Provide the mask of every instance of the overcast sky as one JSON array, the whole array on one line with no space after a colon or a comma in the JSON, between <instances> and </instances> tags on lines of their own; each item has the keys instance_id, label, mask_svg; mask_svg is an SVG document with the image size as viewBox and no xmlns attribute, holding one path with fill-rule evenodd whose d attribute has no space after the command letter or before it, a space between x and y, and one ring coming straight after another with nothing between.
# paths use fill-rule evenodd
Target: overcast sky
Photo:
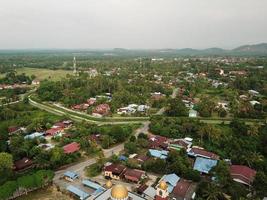
<instances>
[{"instance_id":1,"label":"overcast sky","mask_svg":"<svg viewBox=\"0 0 267 200\"><path fill-rule=\"evenodd\" d=\"M204 48L213 47L232 48L240 45L267 42L267 0L0 0L0 49L35 48Z\"/></svg>"}]
</instances>

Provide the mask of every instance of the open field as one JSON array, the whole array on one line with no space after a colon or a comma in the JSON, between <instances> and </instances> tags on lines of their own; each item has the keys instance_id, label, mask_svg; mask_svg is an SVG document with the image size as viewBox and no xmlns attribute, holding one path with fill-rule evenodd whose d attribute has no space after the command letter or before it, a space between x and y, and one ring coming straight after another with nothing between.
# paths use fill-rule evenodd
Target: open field
<instances>
[{"instance_id":1,"label":"open field","mask_svg":"<svg viewBox=\"0 0 267 200\"><path fill-rule=\"evenodd\" d=\"M42 80L47 79L56 81L66 77L67 74L72 74L72 72L67 70L60 70L62 69L56 70L45 69L37 68L29 68L25 67L27 68L20 68L16 69L16 72L19 74L24 73L29 76L34 75L35 75L38 80Z\"/></svg>"},{"instance_id":2,"label":"open field","mask_svg":"<svg viewBox=\"0 0 267 200\"><path fill-rule=\"evenodd\" d=\"M58 191L57 191L55 187L52 186L47 188L39 190L29 193L28 194L21 197L17 198L17 200L56 200L73 200L73 198Z\"/></svg>"}]
</instances>

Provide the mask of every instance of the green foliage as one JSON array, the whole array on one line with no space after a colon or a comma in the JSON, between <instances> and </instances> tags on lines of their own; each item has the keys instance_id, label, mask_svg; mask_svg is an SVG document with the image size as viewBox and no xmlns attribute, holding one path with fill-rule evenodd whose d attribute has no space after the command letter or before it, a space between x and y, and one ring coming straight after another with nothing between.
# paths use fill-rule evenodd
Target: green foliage
<instances>
[{"instance_id":1,"label":"green foliage","mask_svg":"<svg viewBox=\"0 0 267 200\"><path fill-rule=\"evenodd\" d=\"M102 172L103 164L102 162L99 162L95 163L91 165L85 169L86 173L87 176L90 177L94 177L98 175Z\"/></svg>"},{"instance_id":2,"label":"green foliage","mask_svg":"<svg viewBox=\"0 0 267 200\"><path fill-rule=\"evenodd\" d=\"M211 117L213 111L215 107L215 104L213 100L209 98L203 98L199 104L198 103L196 108L200 115L200 116L205 117Z\"/></svg>"},{"instance_id":3,"label":"green foliage","mask_svg":"<svg viewBox=\"0 0 267 200\"><path fill-rule=\"evenodd\" d=\"M13 195L13 194L17 189L18 188L17 183L16 181L9 181L4 184L5 185L0 186L0 198L1 200L5 200Z\"/></svg>"},{"instance_id":4,"label":"green foliage","mask_svg":"<svg viewBox=\"0 0 267 200\"><path fill-rule=\"evenodd\" d=\"M264 172L258 171L260 172L257 172L255 179L253 183L253 186L256 193L256 196L262 198L267 196L267 176Z\"/></svg>"},{"instance_id":5,"label":"green foliage","mask_svg":"<svg viewBox=\"0 0 267 200\"><path fill-rule=\"evenodd\" d=\"M43 81L38 89L38 91L37 92L41 100L46 101L58 101L63 96L62 92L62 88L59 82L45 81Z\"/></svg>"},{"instance_id":6,"label":"green foliage","mask_svg":"<svg viewBox=\"0 0 267 200\"><path fill-rule=\"evenodd\" d=\"M7 180L12 174L13 162L13 158L11 154L3 152L1 152L0 155L0 175L1 179L0 180L0 184L1 184Z\"/></svg>"},{"instance_id":7,"label":"green foliage","mask_svg":"<svg viewBox=\"0 0 267 200\"><path fill-rule=\"evenodd\" d=\"M24 74L18 74L17 76L16 72L12 71L11 71L7 73L6 73L5 77L1 79L0 80L0 84L23 84L21 83L31 84L31 78L27 76L23 73Z\"/></svg>"},{"instance_id":8,"label":"green foliage","mask_svg":"<svg viewBox=\"0 0 267 200\"><path fill-rule=\"evenodd\" d=\"M0 171L2 171L6 169L12 169L13 165L13 159L11 154L3 152L1 152L0 155Z\"/></svg>"},{"instance_id":9,"label":"green foliage","mask_svg":"<svg viewBox=\"0 0 267 200\"><path fill-rule=\"evenodd\" d=\"M175 98L177 99L171 99L168 101L168 105L165 114L166 112L167 116L188 116L188 111L181 99Z\"/></svg>"},{"instance_id":10,"label":"green foliage","mask_svg":"<svg viewBox=\"0 0 267 200\"><path fill-rule=\"evenodd\" d=\"M54 172L50 170L40 170L32 174L26 175L20 177L15 181L9 181L4 184L1 186L0 187L0 198L1 200L3 199L4 200L12 196L15 191L20 188L21 189L31 189L41 187L48 183L49 182L51 182L54 176Z\"/></svg>"},{"instance_id":11,"label":"green foliage","mask_svg":"<svg viewBox=\"0 0 267 200\"><path fill-rule=\"evenodd\" d=\"M132 142L128 142L124 144L124 148L127 154L132 154L137 152L137 148L136 143Z\"/></svg>"}]
</instances>

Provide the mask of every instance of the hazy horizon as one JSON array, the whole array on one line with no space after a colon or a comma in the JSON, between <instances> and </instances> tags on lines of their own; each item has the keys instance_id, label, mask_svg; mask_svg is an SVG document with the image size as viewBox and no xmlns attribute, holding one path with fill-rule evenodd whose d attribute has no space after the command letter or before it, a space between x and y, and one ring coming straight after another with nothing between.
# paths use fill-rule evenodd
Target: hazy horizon
<instances>
[{"instance_id":1,"label":"hazy horizon","mask_svg":"<svg viewBox=\"0 0 267 200\"><path fill-rule=\"evenodd\" d=\"M129 49L174 49L191 48L198 49L215 48L232 49L242 45L263 43L267 43L267 28L266 24L267 14L266 9L267 5L267 1L263 0L190 0L83 0L29 0L25 1L17 0L0 0L1 4L0 11L0 29L1 33L0 40L0 49L104 49L122 48Z\"/></svg>"}]
</instances>

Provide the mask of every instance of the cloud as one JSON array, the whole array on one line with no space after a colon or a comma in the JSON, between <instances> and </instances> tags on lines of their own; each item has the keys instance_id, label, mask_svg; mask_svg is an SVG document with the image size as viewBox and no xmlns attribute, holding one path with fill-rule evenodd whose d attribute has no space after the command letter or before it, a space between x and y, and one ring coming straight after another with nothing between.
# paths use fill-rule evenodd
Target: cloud
<instances>
[{"instance_id":1,"label":"cloud","mask_svg":"<svg viewBox=\"0 0 267 200\"><path fill-rule=\"evenodd\" d=\"M1 0L0 13L0 29L1 33L0 42L0 48L112 48L116 47L131 48L182 48L187 47L200 48L204 48L216 46L227 48L231 48L242 44L263 42L267 42L267 28L266 24L267 14L265 10L267 6L267 1L263 0L151 0L29 0L25 1L17 0Z\"/></svg>"}]
</instances>

